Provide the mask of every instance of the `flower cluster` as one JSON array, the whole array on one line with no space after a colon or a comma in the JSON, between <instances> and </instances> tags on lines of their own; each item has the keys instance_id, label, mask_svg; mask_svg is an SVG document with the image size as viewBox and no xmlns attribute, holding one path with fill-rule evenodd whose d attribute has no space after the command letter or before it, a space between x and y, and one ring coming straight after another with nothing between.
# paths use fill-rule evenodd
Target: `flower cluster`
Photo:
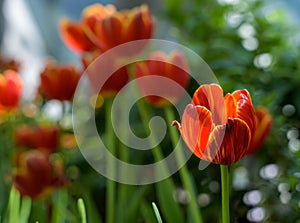
<instances>
[{"instance_id":1,"label":"flower cluster","mask_svg":"<svg viewBox=\"0 0 300 223\"><path fill-rule=\"evenodd\" d=\"M40 74L40 82L38 87L36 100L42 98L42 102L34 106L41 114L44 103L57 99L62 106L72 105L76 91L81 79L86 73L91 86L96 92L96 98L103 95L104 99L116 96L129 81L136 81L138 93L147 101L144 107L160 112L164 108L167 115L173 112L171 106L179 102L188 91L191 80L189 74L191 67L185 54L177 50L165 52L163 50L152 52L142 60L119 67L119 62L143 53L154 33L155 22L147 6L143 5L130 10L123 10L119 11L112 5L95 4L83 9L80 21L72 21L66 18L62 19L59 24L60 34L65 44L72 50L80 55L81 61L81 69L69 64L61 64L48 60ZM11 172L13 176L11 182L21 195L35 199L47 197L55 191L72 184L66 170L68 163L63 148L72 148L77 146L71 128L64 132L63 119L56 121L47 120L43 114L27 116L23 114L22 100L23 83L18 71L19 65L14 61L7 61L0 57L0 127L10 132L6 135L14 143L6 145L12 165ZM194 93L191 101L184 110L181 123L173 121L188 148L200 159L223 166L231 165L241 160L244 156L256 153L261 148L272 128L272 117L266 108L260 106L255 109L248 89L237 90L224 96L222 87L217 84L202 84ZM106 65L114 72L108 77L103 76L107 69L97 64L97 59L114 48L130 42L141 40L146 40L143 44L129 52L122 52L109 58ZM116 138L107 131L110 123L105 123L104 134L108 139L106 143L114 146L115 142L108 141ZM190 184L187 170L180 175L192 193L193 188ZM173 127L173 133L170 137L173 144L179 135ZM160 150L156 149L153 154L155 159L161 157ZM102 87L98 90L98 82L107 78ZM145 119L147 111L140 111L141 119ZM117 156L126 156L124 151L117 151ZM62 118L70 118L70 114L62 114ZM107 190L116 190L112 182L112 187ZM82 161L75 157L74 163ZM75 164L75 175L79 173ZM113 192L109 191L108 196L113 196ZM6 118L13 114L13 119ZM167 184L171 188L173 182ZM14 122L12 128L10 121ZM107 209L113 207L108 205Z\"/></svg>"},{"instance_id":2,"label":"flower cluster","mask_svg":"<svg viewBox=\"0 0 300 223\"><path fill-rule=\"evenodd\" d=\"M55 126L33 126L26 125L20 126L15 130L15 139L18 150L15 156L15 162L16 173L14 181L14 185L23 196L27 196L34 198L45 197L55 190L66 185L68 180L65 175L64 170L63 160L60 158L52 156L59 149L59 129Z\"/></svg>"}]
</instances>

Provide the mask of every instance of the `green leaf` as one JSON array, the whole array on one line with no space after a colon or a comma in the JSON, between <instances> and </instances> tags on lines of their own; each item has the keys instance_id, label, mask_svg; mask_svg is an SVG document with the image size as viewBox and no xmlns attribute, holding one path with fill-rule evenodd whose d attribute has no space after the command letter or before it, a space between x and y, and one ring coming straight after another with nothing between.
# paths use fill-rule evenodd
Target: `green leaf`
<instances>
[{"instance_id":1,"label":"green leaf","mask_svg":"<svg viewBox=\"0 0 300 223\"><path fill-rule=\"evenodd\" d=\"M153 202L152 201L152 205L157 221L159 222L157 223L162 223L162 220L158 209L155 203Z\"/></svg>"}]
</instances>

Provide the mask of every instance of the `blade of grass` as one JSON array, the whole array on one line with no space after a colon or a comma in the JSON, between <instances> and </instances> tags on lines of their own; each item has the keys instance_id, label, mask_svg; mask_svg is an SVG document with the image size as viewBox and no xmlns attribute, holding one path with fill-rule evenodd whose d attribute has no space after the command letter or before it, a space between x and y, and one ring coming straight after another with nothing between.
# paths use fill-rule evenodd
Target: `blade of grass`
<instances>
[{"instance_id":1,"label":"blade of grass","mask_svg":"<svg viewBox=\"0 0 300 223\"><path fill-rule=\"evenodd\" d=\"M152 201L152 206L157 220L158 222L159 223L163 223L163 222L158 209L155 203L153 202Z\"/></svg>"},{"instance_id":2,"label":"blade of grass","mask_svg":"<svg viewBox=\"0 0 300 223\"><path fill-rule=\"evenodd\" d=\"M156 222L156 217L152 207L153 206L149 204L149 202L144 200L143 202L142 200L141 206L141 210L143 218L143 222L148 223L152 223Z\"/></svg>"}]
</instances>

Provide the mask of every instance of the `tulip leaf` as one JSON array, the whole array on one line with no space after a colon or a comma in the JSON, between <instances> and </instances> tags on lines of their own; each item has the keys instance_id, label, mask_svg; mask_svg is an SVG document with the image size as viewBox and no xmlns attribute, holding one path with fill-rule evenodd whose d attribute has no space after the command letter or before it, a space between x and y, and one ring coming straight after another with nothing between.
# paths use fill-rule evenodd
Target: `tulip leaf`
<instances>
[{"instance_id":1,"label":"tulip leaf","mask_svg":"<svg viewBox=\"0 0 300 223\"><path fill-rule=\"evenodd\" d=\"M155 203L153 202L152 201L152 206L156 217L158 222L158 223L162 223L163 222L160 215L159 211Z\"/></svg>"}]
</instances>

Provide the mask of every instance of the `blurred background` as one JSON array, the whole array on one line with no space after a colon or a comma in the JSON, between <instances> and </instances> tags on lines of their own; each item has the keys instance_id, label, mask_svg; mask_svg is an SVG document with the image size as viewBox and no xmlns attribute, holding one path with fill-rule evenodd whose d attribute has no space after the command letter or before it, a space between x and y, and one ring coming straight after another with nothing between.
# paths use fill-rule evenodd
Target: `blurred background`
<instances>
[{"instance_id":1,"label":"blurred background","mask_svg":"<svg viewBox=\"0 0 300 223\"><path fill-rule=\"evenodd\" d=\"M37 74L45 57L52 56L62 62L78 62L78 57L64 45L59 35L57 24L62 17L68 17L75 20L80 18L81 12L84 7L97 2L104 4L112 4L116 5L118 9L128 9L143 4L149 5L153 14L158 15L162 15L166 9L164 3L157 0L153 1L112 1L106 0L100 1L90 0L74 2L70 0L44 0L40 1L30 0L17 0L9 1L1 0L0 5L1 9L0 36L2 52L12 57L23 61L23 70L25 82L36 87ZM268 0L261 4L260 8L265 15L272 10L277 10L284 14L284 19L288 23L293 24L295 29L298 30L300 25L300 16L298 12L300 8L300 3L295 0L278 0L274 1ZM163 18L160 17L157 30L157 37L164 38L170 38L170 24ZM220 5L233 4L237 4L241 1L235 0L219 0ZM33 88L25 89L25 97L33 93ZM168 26L169 32L166 32L165 26ZM300 34L295 33L299 37L300 39ZM231 20L234 21L234 16Z\"/></svg>"}]
</instances>

